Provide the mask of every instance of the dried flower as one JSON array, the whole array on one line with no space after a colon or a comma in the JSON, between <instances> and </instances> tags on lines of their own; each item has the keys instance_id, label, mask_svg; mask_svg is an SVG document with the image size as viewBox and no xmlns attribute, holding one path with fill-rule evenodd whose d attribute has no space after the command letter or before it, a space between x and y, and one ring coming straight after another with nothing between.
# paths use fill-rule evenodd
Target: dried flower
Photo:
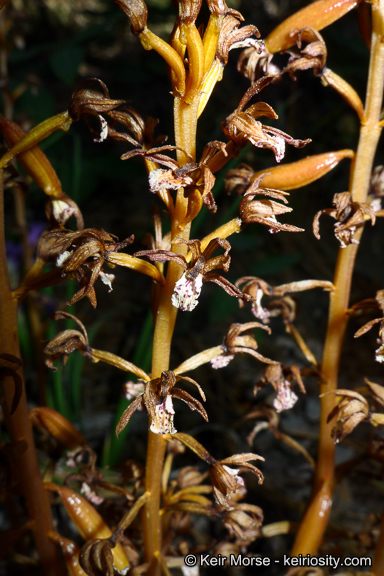
<instances>
[{"instance_id":1,"label":"dried flower","mask_svg":"<svg viewBox=\"0 0 384 576\"><path fill-rule=\"evenodd\" d=\"M209 475L212 483L214 496L217 503L226 508L231 508L229 497L238 491L243 489L245 484L243 479L240 475L241 469L251 472L257 476L260 485L263 481L263 475L259 469L248 462L251 460L260 460L265 461L263 457L250 453L243 454L237 454L219 461L215 461L210 465ZM241 467L238 469L229 468L231 465Z\"/></svg>"},{"instance_id":2,"label":"dried flower","mask_svg":"<svg viewBox=\"0 0 384 576\"><path fill-rule=\"evenodd\" d=\"M349 191L343 193L335 194L333 199L334 209L323 209L316 213L313 223L313 231L316 238L320 240L319 227L319 219L322 214L326 214L337 220L335 227L335 236L339 240L341 248L345 248L347 245L358 242L354 237L356 229L364 225L366 219L371 219L371 225L375 224L376 217L373 207L366 203L354 202Z\"/></svg>"},{"instance_id":3,"label":"dried flower","mask_svg":"<svg viewBox=\"0 0 384 576\"><path fill-rule=\"evenodd\" d=\"M160 434L175 434L176 432L173 423L175 412L173 406L172 398L177 398L185 402L192 411L197 410L204 419L209 420L206 412L201 403L186 392L178 388L173 388L179 380L184 380L193 384L196 386L203 400L205 401L205 396L203 391L197 382L188 377L182 376L176 376L173 372L168 370L163 372L160 378L156 378L145 383L144 392L134 400L124 412L119 421L116 431L117 436L125 428L134 412L144 406L148 411L150 418L150 430L155 433Z\"/></svg>"},{"instance_id":4,"label":"dried flower","mask_svg":"<svg viewBox=\"0 0 384 576\"><path fill-rule=\"evenodd\" d=\"M114 576L114 567L112 550L115 546L115 543L109 539L97 539L95 540L91 540L83 546L79 555L79 562L82 567L89 576L97 576L100 572L106 576ZM124 575L129 570L129 566L123 571Z\"/></svg>"},{"instance_id":5,"label":"dried flower","mask_svg":"<svg viewBox=\"0 0 384 576\"><path fill-rule=\"evenodd\" d=\"M224 67L228 61L229 50L236 48L243 48L247 46L253 46L258 50L262 51L264 47L264 43L251 39L251 36L261 37L257 27L251 25L245 26L239 29L240 23L239 18L232 15L227 15L224 19L221 29L217 47L216 56Z\"/></svg>"},{"instance_id":6,"label":"dried flower","mask_svg":"<svg viewBox=\"0 0 384 576\"><path fill-rule=\"evenodd\" d=\"M78 350L82 355L91 356L91 350L89 344L86 330L82 322L75 317L65 312L56 312L54 316L57 319L70 318L79 326L81 331L72 329L65 330L54 337L44 348L44 352L48 357L45 362L48 367L54 371L58 369L53 365L54 361L62 356L63 358L63 364L65 365L69 356L74 350Z\"/></svg>"},{"instance_id":7,"label":"dried flower","mask_svg":"<svg viewBox=\"0 0 384 576\"><path fill-rule=\"evenodd\" d=\"M250 99L271 83L274 78L273 76L267 76L255 82L247 91L243 97L237 109L229 116L223 124L223 131L238 147L242 148L250 142L257 147L270 149L274 152L277 163L284 157L286 143L294 146L300 148L308 144L311 140L295 140L287 134L276 128L262 124L256 119L261 116L265 116L272 119L276 119L277 115L273 109L266 103L260 102L250 106L244 111L243 109Z\"/></svg>"},{"instance_id":8,"label":"dried flower","mask_svg":"<svg viewBox=\"0 0 384 576\"><path fill-rule=\"evenodd\" d=\"M45 233L39 245L39 255L47 260L55 259L57 267L61 269L63 276L74 275L82 287L71 299L68 305L72 305L83 297L87 297L95 308L97 304L94 285L98 277L112 290L112 283L114 275L103 272L102 268L108 253L117 251L133 242L133 236L120 243L116 242L117 238L101 229L94 229L90 228L74 232L64 229L54 229ZM91 271L90 277L86 274L87 269Z\"/></svg>"},{"instance_id":9,"label":"dried flower","mask_svg":"<svg viewBox=\"0 0 384 576\"><path fill-rule=\"evenodd\" d=\"M321 75L326 63L327 55L327 51L325 43L321 35L317 31L309 27L307 27L300 30L297 35L297 40L296 40L298 49L290 49L289 51L290 57L287 65L283 72L288 72L292 78L295 78L295 71L313 69L314 74L317 76ZM303 43L307 43L303 49Z\"/></svg>"},{"instance_id":10,"label":"dried flower","mask_svg":"<svg viewBox=\"0 0 384 576\"><path fill-rule=\"evenodd\" d=\"M146 4L143 0L114 0L121 10L126 14L129 19L131 23L131 30L134 35L138 35L146 28L147 22L148 12Z\"/></svg>"},{"instance_id":11,"label":"dried flower","mask_svg":"<svg viewBox=\"0 0 384 576\"><path fill-rule=\"evenodd\" d=\"M263 175L255 179L246 191L240 204L240 216L244 224L255 223L259 223L268 226L271 233L280 231L299 232L303 231L303 229L287 224L282 224L276 220L276 216L282 214L287 213L293 210L285 205L287 201L285 197L289 193L269 188L265 188L260 185L263 178ZM254 198L261 195L267 196L267 199ZM275 201L280 200L283 204Z\"/></svg>"},{"instance_id":12,"label":"dried flower","mask_svg":"<svg viewBox=\"0 0 384 576\"><path fill-rule=\"evenodd\" d=\"M224 357L232 357L236 354L241 353L246 353L251 355L263 362L269 364L273 364L276 362L257 353L257 349L258 345L254 336L251 331L253 328L260 328L270 333L270 329L267 327L257 322L249 322L244 324L236 323L231 325L224 339L224 343L222 346Z\"/></svg>"},{"instance_id":13,"label":"dried flower","mask_svg":"<svg viewBox=\"0 0 384 576\"><path fill-rule=\"evenodd\" d=\"M331 434L337 444L344 439L347 435L351 433L358 424L363 421L368 421L370 418L370 410L367 400L360 394L355 391L340 389L335 391L331 391L325 394L333 394L341 399L332 410L328 416L327 422L329 422L334 418L336 418L336 422L334 425Z\"/></svg>"},{"instance_id":14,"label":"dried flower","mask_svg":"<svg viewBox=\"0 0 384 576\"><path fill-rule=\"evenodd\" d=\"M242 545L248 545L261 536L261 532L260 528L263 521L263 511L257 506L244 503L237 503L228 510L225 510L223 516L223 521L224 525L228 531L230 537L241 541Z\"/></svg>"}]
</instances>

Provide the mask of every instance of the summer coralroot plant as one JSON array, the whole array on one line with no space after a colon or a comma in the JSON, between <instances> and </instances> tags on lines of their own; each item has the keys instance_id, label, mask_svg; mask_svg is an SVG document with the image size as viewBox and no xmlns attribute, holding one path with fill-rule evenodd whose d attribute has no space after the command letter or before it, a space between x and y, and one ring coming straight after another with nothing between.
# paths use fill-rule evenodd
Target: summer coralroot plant
<instances>
[{"instance_id":1,"label":"summer coralroot plant","mask_svg":"<svg viewBox=\"0 0 384 576\"><path fill-rule=\"evenodd\" d=\"M258 506L241 502L247 492L242 474L250 471L261 485L264 475L252 462L267 459L269 454L239 453L218 460L199 442L184 430L175 431L179 399L208 422L210 409L205 407L207 385L185 374L209 362L213 369L223 368L241 353L267 366L256 389L271 385L276 396L272 406L262 407L248 416L263 416L276 437L314 461L299 444L278 430L278 413L293 407L304 390L305 374L316 374L320 382L321 413L320 436L313 496L296 536L293 554L317 554L328 524L335 481L335 441L340 441L362 421L383 426L382 414L372 411L366 398L354 390L338 389L338 369L348 318L365 303L350 306L349 299L354 263L365 221L375 222L382 213L380 200L384 193L379 169L373 173L373 163L383 123L382 106L384 79L384 0L371 0L372 25L369 73L365 106L350 84L327 67L327 47L319 32L357 6L358 0L317 0L283 22L262 41L255 25L242 25L243 17L223 0L207 0L208 22L196 25L204 0L178 0L173 30L168 42L154 33L148 25L148 10L144 0L114 0L129 20L132 31L146 50L154 50L166 63L173 101L173 143L155 134L156 119L144 119L126 99L112 99L104 82L94 78L82 82L74 91L68 110L44 121L27 133L9 118L0 118L0 128L8 149L0 160L2 191L20 186L13 162L15 158L46 195L48 228L40 238L36 259L14 291L7 277L3 212L0 249L0 288L2 405L10 446L1 446L12 476L5 497L10 498L13 485L23 494L29 519L7 532L4 541L14 544L23 534L32 532L44 576L65 574L59 551L60 546L70 575L144 574L151 576L170 575L173 568L184 568L185 554L204 549L213 554L240 554L261 535L262 511ZM73 323L45 344L46 364L55 371L54 361L76 352L95 363L104 362L138 379L125 385L125 395L130 401L117 426L116 435L135 423L136 411L146 411L148 426L147 454L143 473L137 463L125 463L128 481L123 485L113 484L96 465L96 456L73 425L54 410L43 406L28 411L17 332L17 308L30 292L71 279L80 286L67 304L86 299L96 308L99 280L110 290L121 266L151 279L150 304L154 324L151 372L109 351L92 348L84 323L66 312L56 312L56 319ZM68 131L73 123L84 119L95 141L113 140L129 147L121 156L122 161L141 157L147 172L149 192L158 206L154 216L155 236L146 235L148 249L127 253L135 238L130 234L122 243L115 235L100 228L84 228L84 219L77 204L62 191L61 182L38 144L57 130ZM284 74L294 78L304 70L312 70L322 83L335 89L355 111L360 124L360 139L356 152L349 149L318 154L257 172L244 163L228 171L225 188L240 195L239 214L199 239L191 227L202 209L214 214L220 207L214 188L216 174L247 146L269 150L278 164L283 160L287 144L298 149L310 144L310 139L298 139L273 126L278 114L260 97L267 90L278 90L278 81ZM333 205L314 214L314 234L320 240L319 216L326 215L336 219L334 231L340 247L333 280L306 280L274 286L249 274L232 283L227 278L233 256L230 238L248 226L263 226L272 234L302 233L304 229L286 222L289 191L316 181L346 158L352 159L348 192L335 191ZM221 343L184 359L179 366L171 367L173 337L178 314L192 314L205 294L204 283L214 283L249 313L249 322L231 324ZM252 83L233 112L222 120L223 140L208 142L200 152L197 147L197 124L217 83L222 79L230 50L242 48L238 68ZM318 361L295 325L295 304L290 295L319 287L330 293L330 311L322 361ZM255 329L274 335L268 324L279 315L309 365L305 369L260 354ZM55 474L55 461L41 477L31 424L51 435L73 472L60 481ZM197 544L190 535L191 515L197 514L221 523L223 539ZM82 549L62 535L60 526L54 526L50 504L61 502L85 543ZM187 466L176 473L172 462L186 448L202 461L202 469ZM359 330L358 337L380 322L380 343L375 359L383 361L383 319L378 317ZM113 494L123 500L118 519L101 506ZM380 548L384 535L381 529L374 566L376 576L384 572L384 560ZM375 406L384 404L381 386L367 382ZM287 59L282 68L273 61L277 52ZM373 305L383 310L383 298L380 290ZM199 399L183 389L192 385ZM70 218L76 222L75 230L66 227ZM162 227L171 230L162 237Z\"/></svg>"}]
</instances>

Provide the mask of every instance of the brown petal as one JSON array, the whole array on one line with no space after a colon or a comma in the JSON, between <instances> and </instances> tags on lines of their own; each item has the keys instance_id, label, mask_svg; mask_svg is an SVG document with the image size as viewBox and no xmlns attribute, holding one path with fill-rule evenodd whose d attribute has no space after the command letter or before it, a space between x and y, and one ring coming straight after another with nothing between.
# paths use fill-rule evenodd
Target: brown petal
<instances>
[{"instance_id":1,"label":"brown petal","mask_svg":"<svg viewBox=\"0 0 384 576\"><path fill-rule=\"evenodd\" d=\"M119 420L118 424L116 428L116 436L118 437L121 432L127 425L131 417L135 411L141 407L144 403L144 399L143 395L141 395L133 401L123 413Z\"/></svg>"},{"instance_id":2,"label":"brown petal","mask_svg":"<svg viewBox=\"0 0 384 576\"><path fill-rule=\"evenodd\" d=\"M172 397L177 398L185 402L189 407L193 411L198 411L201 416L208 422L208 416L204 408L200 402L185 391L177 388L174 388L171 393Z\"/></svg>"}]
</instances>

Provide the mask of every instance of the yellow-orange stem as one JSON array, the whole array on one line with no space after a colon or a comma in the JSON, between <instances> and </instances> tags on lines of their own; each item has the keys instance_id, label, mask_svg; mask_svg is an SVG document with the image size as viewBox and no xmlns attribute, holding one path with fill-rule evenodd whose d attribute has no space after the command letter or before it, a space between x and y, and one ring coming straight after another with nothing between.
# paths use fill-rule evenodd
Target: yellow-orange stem
<instances>
[{"instance_id":1,"label":"yellow-orange stem","mask_svg":"<svg viewBox=\"0 0 384 576\"><path fill-rule=\"evenodd\" d=\"M151 495L144 506L142 515L145 555L145 560L150 564L146 576L160 576L161 568L161 556L162 530L160 513L161 501L161 483L166 444L162 436L149 431L147 451L145 489ZM175 283L180 277L182 270L176 263L170 262L168 266L165 285L160 288L160 294L156 314L154 319L155 325L151 378L159 377L162 372L169 369L169 364L172 338L177 314L177 309L170 303ZM175 98L174 115L176 145L184 151L177 150L178 160L181 166L196 159L196 135L198 94L192 104L187 104L180 98ZM172 217L172 223L171 227L172 239L178 238L189 239L190 225L182 225L187 211L188 199L184 197L183 188L177 192L175 208ZM173 250L178 253L185 254L188 248L183 244L173 244Z\"/></svg>"},{"instance_id":2,"label":"yellow-orange stem","mask_svg":"<svg viewBox=\"0 0 384 576\"><path fill-rule=\"evenodd\" d=\"M366 202L374 158L381 131L380 117L383 98L384 76L384 0L379 0L372 4L372 39L370 64L365 111L365 124L361 127L360 136L355 162L352 166L350 188L354 202ZM300 527L294 546L292 554L315 554L323 538L331 508L331 495L334 482L334 461L335 445L331 435L332 423L327 423L328 416L334 405L334 395L325 394L321 399L320 444L315 479L314 496ZM352 276L358 245L353 244L339 251L334 278L334 290L331 292L329 318L321 370L323 381L321 385L321 394L337 389L339 363L348 317L349 299ZM354 234L357 241L361 238L362 228Z\"/></svg>"}]
</instances>

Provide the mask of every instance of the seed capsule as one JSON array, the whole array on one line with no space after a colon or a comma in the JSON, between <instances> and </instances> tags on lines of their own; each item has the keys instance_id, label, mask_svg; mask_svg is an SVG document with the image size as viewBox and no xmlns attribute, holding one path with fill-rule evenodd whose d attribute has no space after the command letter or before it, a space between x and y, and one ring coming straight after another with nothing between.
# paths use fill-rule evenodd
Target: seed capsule
<instances>
[{"instance_id":1,"label":"seed capsule","mask_svg":"<svg viewBox=\"0 0 384 576\"><path fill-rule=\"evenodd\" d=\"M110 529L96 510L87 500L69 488L51 483L46 483L44 489L55 492L59 495L66 510L70 518L77 528L82 537L86 540L107 539L111 537L112 533ZM117 570L122 570L126 569L129 563L121 544L117 543L113 551L114 562Z\"/></svg>"},{"instance_id":2,"label":"seed capsule","mask_svg":"<svg viewBox=\"0 0 384 576\"><path fill-rule=\"evenodd\" d=\"M362 0L317 0L286 19L271 32L265 40L265 44L268 51L272 54L289 48L296 43L296 34L292 34L293 31L309 27L319 31L333 23L356 6Z\"/></svg>"}]
</instances>

